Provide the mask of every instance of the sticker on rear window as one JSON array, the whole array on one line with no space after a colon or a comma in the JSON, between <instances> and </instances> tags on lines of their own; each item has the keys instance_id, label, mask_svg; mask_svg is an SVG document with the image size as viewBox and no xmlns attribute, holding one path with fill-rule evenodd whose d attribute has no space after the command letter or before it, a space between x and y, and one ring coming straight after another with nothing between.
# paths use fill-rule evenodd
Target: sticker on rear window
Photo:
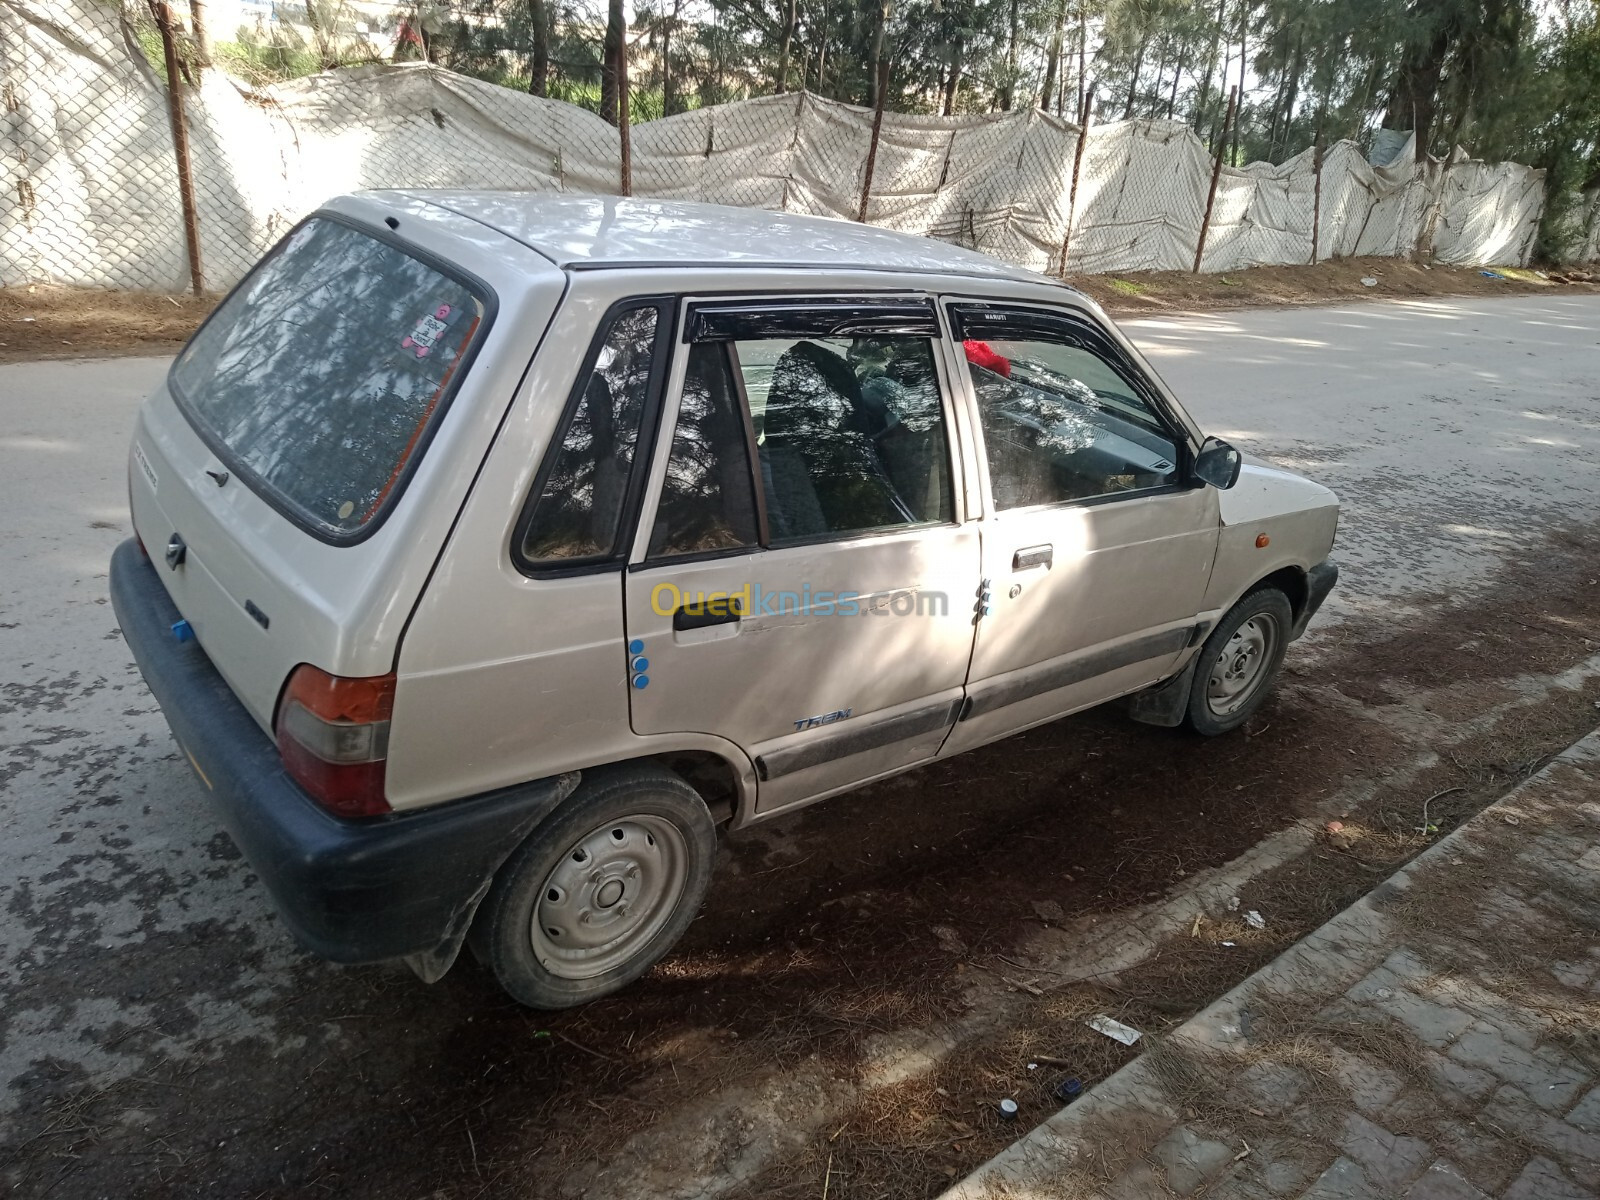
<instances>
[{"instance_id":1,"label":"sticker on rear window","mask_svg":"<svg viewBox=\"0 0 1600 1200\"><path fill-rule=\"evenodd\" d=\"M434 313L421 319L411 334L402 339L401 344L402 348L413 350L419 359L427 357L440 335L446 331L446 322L452 311L450 304L440 304Z\"/></svg>"}]
</instances>

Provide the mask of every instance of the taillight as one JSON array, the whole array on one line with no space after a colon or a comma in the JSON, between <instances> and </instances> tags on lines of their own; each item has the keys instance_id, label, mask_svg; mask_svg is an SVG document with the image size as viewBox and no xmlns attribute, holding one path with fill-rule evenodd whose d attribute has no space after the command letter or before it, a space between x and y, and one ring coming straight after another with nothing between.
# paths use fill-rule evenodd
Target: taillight
<instances>
[{"instance_id":1,"label":"taillight","mask_svg":"<svg viewBox=\"0 0 1600 1200\"><path fill-rule=\"evenodd\" d=\"M276 717L275 733L285 769L322 806L340 817L374 816L392 811L384 795L385 763L395 687L395 674L361 678L338 678L305 663L292 672Z\"/></svg>"}]
</instances>

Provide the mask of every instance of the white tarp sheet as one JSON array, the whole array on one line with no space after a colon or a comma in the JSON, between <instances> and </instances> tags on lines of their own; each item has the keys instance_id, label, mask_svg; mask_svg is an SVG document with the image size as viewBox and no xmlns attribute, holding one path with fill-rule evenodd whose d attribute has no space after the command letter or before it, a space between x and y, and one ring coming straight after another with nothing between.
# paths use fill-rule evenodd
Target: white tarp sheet
<instances>
[{"instance_id":1,"label":"white tarp sheet","mask_svg":"<svg viewBox=\"0 0 1600 1200\"><path fill-rule=\"evenodd\" d=\"M585 111L419 64L355 67L250 92L216 70L187 99L206 284L229 285L294 222L331 194L371 187L435 186L616 192L621 146L617 130ZM91 0L0 0L0 190L0 281L175 290L187 284L187 269L165 91L110 9ZM1080 130L1058 118L1034 110L950 118L885 114L865 218L876 225L956 241L1039 271L1070 273L1190 268L1213 167L1202 141L1182 122L1135 120L1093 127L1082 154L1074 203L1072 180ZM1353 143L1327 148L1318 199L1313 154L1221 172L1202 269L1309 261L1314 219L1320 256L1411 253L1434 208L1434 252L1449 263L1523 264L1532 248L1543 201L1543 172L1510 163L1413 163L1409 144L1390 167L1371 168ZM633 193L853 218L859 213L871 137L872 113L799 93L734 103L638 125L632 136Z\"/></svg>"}]
</instances>

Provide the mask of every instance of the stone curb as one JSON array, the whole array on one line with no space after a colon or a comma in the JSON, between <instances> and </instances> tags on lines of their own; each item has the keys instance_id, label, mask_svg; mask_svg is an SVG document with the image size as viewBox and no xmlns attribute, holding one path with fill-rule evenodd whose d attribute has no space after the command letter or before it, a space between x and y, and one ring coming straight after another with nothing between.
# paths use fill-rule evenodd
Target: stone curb
<instances>
[{"instance_id":1,"label":"stone curb","mask_svg":"<svg viewBox=\"0 0 1600 1200\"><path fill-rule=\"evenodd\" d=\"M1551 774L1567 767L1600 767L1600 729L1596 729L1554 758L1544 768L1433 845L1358 901L1292 946L1205 1009L1161 1038L1191 1045L1224 1045L1237 1039L1241 1010L1262 985L1287 977L1303 987L1324 987L1336 994L1383 962L1394 947L1381 906L1406 888L1417 871L1435 861L1448 859L1497 813L1517 805L1519 799L1548 785ZM1053 1115L940 1195L939 1200L991 1200L1071 1172L1079 1147L1091 1143L1085 1132L1109 1119L1124 1127L1141 1123L1177 1124L1179 1117L1161 1097L1146 1053L1105 1079L1076 1102Z\"/></svg>"}]
</instances>

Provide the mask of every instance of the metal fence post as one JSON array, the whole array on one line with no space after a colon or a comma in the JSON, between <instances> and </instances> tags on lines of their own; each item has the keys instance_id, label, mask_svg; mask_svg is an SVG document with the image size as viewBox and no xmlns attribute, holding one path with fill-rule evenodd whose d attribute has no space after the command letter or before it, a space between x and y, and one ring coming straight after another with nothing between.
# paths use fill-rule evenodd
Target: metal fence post
<instances>
[{"instance_id":1,"label":"metal fence post","mask_svg":"<svg viewBox=\"0 0 1600 1200\"><path fill-rule=\"evenodd\" d=\"M866 221L885 106L888 81L890 77L890 64L886 61L880 61L877 65L877 83L874 116L859 205L856 220L862 224Z\"/></svg>"},{"instance_id":2,"label":"metal fence post","mask_svg":"<svg viewBox=\"0 0 1600 1200\"><path fill-rule=\"evenodd\" d=\"M1059 274L1064 280L1067 273L1068 254L1076 213L1076 202L1083 156L1089 136L1093 98L1091 94L1086 100L1080 115L1077 143L1075 149L1069 195L1068 213L1060 253Z\"/></svg>"},{"instance_id":3,"label":"metal fence post","mask_svg":"<svg viewBox=\"0 0 1600 1200\"><path fill-rule=\"evenodd\" d=\"M182 92L182 80L171 13L165 0L151 0L151 9L162 39L169 104L169 116L172 130L187 253L193 294L198 297L203 293L203 273L200 252L199 230L187 128Z\"/></svg>"},{"instance_id":4,"label":"metal fence post","mask_svg":"<svg viewBox=\"0 0 1600 1200\"><path fill-rule=\"evenodd\" d=\"M1320 225L1320 204L1323 160L1322 130L1320 124L1315 133L1313 155L1314 177L1314 201L1310 265L1314 266L1318 264Z\"/></svg>"},{"instance_id":5,"label":"metal fence post","mask_svg":"<svg viewBox=\"0 0 1600 1200\"><path fill-rule=\"evenodd\" d=\"M1226 144L1227 136L1234 117L1238 93L1237 84L1230 91L1230 97L1215 160L1203 217L1199 233L1193 267L1193 273L1199 273L1203 256Z\"/></svg>"}]
</instances>

